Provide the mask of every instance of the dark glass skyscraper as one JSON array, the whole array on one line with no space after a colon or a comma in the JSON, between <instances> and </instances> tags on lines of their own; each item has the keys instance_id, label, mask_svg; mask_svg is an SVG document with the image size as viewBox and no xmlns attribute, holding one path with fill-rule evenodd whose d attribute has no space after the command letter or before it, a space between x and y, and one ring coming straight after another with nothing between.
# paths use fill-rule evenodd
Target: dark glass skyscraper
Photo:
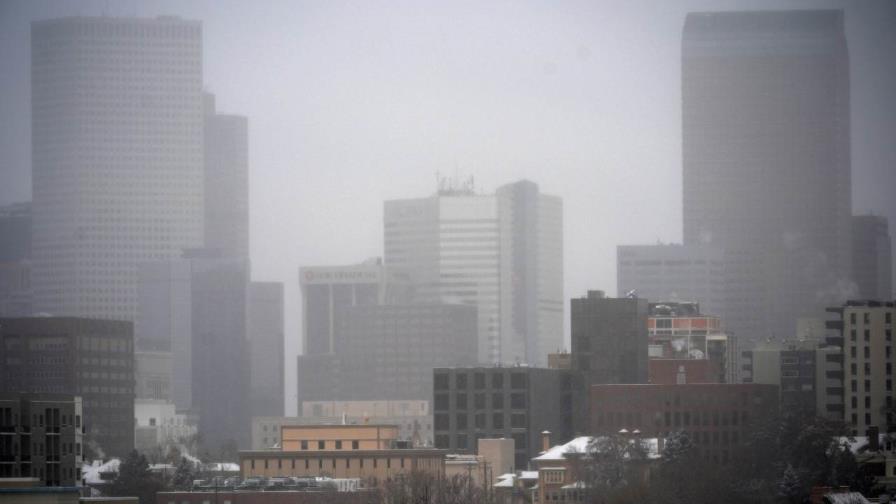
<instances>
[{"instance_id":1,"label":"dark glass skyscraper","mask_svg":"<svg viewBox=\"0 0 896 504\"><path fill-rule=\"evenodd\" d=\"M796 317L822 317L824 305L855 295L849 280L851 199L849 131L850 117L848 56L841 10L695 13L686 16L682 48L683 224L685 245L710 243L725 249L726 277L725 321L744 340L794 335Z\"/></svg>"}]
</instances>

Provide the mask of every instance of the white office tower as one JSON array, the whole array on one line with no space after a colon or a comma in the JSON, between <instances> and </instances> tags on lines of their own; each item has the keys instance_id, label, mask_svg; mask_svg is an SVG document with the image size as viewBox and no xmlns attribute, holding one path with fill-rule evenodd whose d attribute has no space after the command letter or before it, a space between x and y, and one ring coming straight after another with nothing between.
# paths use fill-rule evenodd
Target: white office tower
<instances>
[{"instance_id":1,"label":"white office tower","mask_svg":"<svg viewBox=\"0 0 896 504\"><path fill-rule=\"evenodd\" d=\"M387 267L408 277L420 302L476 305L478 312L479 361L486 362L545 364L548 353L562 346L563 327L562 258L562 204L559 198L540 195L535 184L523 181L500 188L495 195L476 194L471 182L461 183L443 180L436 194L426 198L386 201L384 209L385 262Z\"/></svg>"},{"instance_id":2,"label":"white office tower","mask_svg":"<svg viewBox=\"0 0 896 504\"><path fill-rule=\"evenodd\" d=\"M138 263L179 257L182 249L203 245L203 128L201 23L174 18L130 19L76 17L36 22L32 26L33 271L32 276L35 310L56 314L134 320L136 313L136 273Z\"/></svg>"}]
</instances>

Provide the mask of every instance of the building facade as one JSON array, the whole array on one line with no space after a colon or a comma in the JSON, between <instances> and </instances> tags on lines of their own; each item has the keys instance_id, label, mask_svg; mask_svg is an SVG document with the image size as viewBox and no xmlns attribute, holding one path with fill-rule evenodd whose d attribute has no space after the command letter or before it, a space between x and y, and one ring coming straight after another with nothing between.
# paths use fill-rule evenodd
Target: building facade
<instances>
[{"instance_id":1,"label":"building facade","mask_svg":"<svg viewBox=\"0 0 896 504\"><path fill-rule=\"evenodd\" d=\"M683 223L684 245L711 245L725 250L726 290L725 326L745 342L793 334L797 317L821 317L825 306L839 303L850 285L851 201L849 65L842 10L802 10L798 11L716 12L690 13L685 20L682 43Z\"/></svg>"},{"instance_id":2,"label":"building facade","mask_svg":"<svg viewBox=\"0 0 896 504\"><path fill-rule=\"evenodd\" d=\"M0 390L33 394L54 393L81 397L83 411L84 457L96 458L111 456L123 457L134 448L134 363L133 328L130 322L64 317L36 317L32 318L0 318L0 361L5 363L0 370Z\"/></svg>"},{"instance_id":3,"label":"building facade","mask_svg":"<svg viewBox=\"0 0 896 504\"><path fill-rule=\"evenodd\" d=\"M706 377L711 383L738 383L738 356L737 341L734 335L723 331L721 319L715 316L701 314L700 304L693 302L675 302L658 300L659 302L649 304L648 331L648 353L650 361L669 359L703 360L708 361L710 376Z\"/></svg>"},{"instance_id":4,"label":"building facade","mask_svg":"<svg viewBox=\"0 0 896 504\"><path fill-rule=\"evenodd\" d=\"M431 370L436 367L473 365L477 363L476 310L475 306L455 305L361 305L345 308L337 322L335 353L327 355L303 355L298 357L298 401L398 400L426 400L432 397Z\"/></svg>"},{"instance_id":5,"label":"building facade","mask_svg":"<svg viewBox=\"0 0 896 504\"><path fill-rule=\"evenodd\" d=\"M31 203L18 203L0 207L0 235L2 239L0 245L0 317L16 317L32 315L31 269L32 228Z\"/></svg>"},{"instance_id":6,"label":"building facade","mask_svg":"<svg viewBox=\"0 0 896 504\"><path fill-rule=\"evenodd\" d=\"M183 249L203 245L203 157L202 34L201 23L166 16L153 19L75 17L33 22L31 33L32 142L33 186L33 259L32 282L36 312L135 321L137 300L137 266L140 262L178 257Z\"/></svg>"},{"instance_id":7,"label":"building facade","mask_svg":"<svg viewBox=\"0 0 896 504\"><path fill-rule=\"evenodd\" d=\"M586 297L571 299L571 334L573 369L583 373L586 384L607 383L647 383L648 334L647 323L649 313L647 300L635 298L606 298L602 291L589 291Z\"/></svg>"},{"instance_id":8,"label":"building facade","mask_svg":"<svg viewBox=\"0 0 896 504\"><path fill-rule=\"evenodd\" d=\"M528 461L541 450L540 433L548 429L560 438L570 438L572 431L572 407L573 383L571 372L567 370L524 367L505 367L439 368L433 370L434 396L433 407L435 446L455 452L469 452L475 449L478 438L513 438L515 448L514 461L517 468L525 468Z\"/></svg>"},{"instance_id":9,"label":"building facade","mask_svg":"<svg viewBox=\"0 0 896 504\"><path fill-rule=\"evenodd\" d=\"M547 353L561 349L563 340L562 243L562 201L557 197L541 194L534 182L522 181L500 187L494 195L476 194L471 181L461 184L443 180L437 193L427 198L386 201L384 205L385 262L414 286L414 294L419 301L434 303L458 303L475 305L478 310L479 362L546 364Z\"/></svg>"},{"instance_id":10,"label":"building facade","mask_svg":"<svg viewBox=\"0 0 896 504\"><path fill-rule=\"evenodd\" d=\"M896 315L893 301L850 301L843 305L827 309L835 316L827 322L831 332L826 340L830 345L843 348L839 357L842 367L827 374L837 386L828 388L829 402L834 405L841 405L842 417L838 418L852 430L853 435L863 435L874 426L881 432L892 432L896 426L896 412L894 406L893 370L894 360L892 348L893 340L893 321Z\"/></svg>"},{"instance_id":11,"label":"building facade","mask_svg":"<svg viewBox=\"0 0 896 504\"><path fill-rule=\"evenodd\" d=\"M862 215L852 217L852 274L858 288L857 298L862 299L884 300L896 298L892 289L892 247L886 217L871 215Z\"/></svg>"},{"instance_id":12,"label":"building facade","mask_svg":"<svg viewBox=\"0 0 896 504\"><path fill-rule=\"evenodd\" d=\"M630 385L592 385L590 391L590 430L596 434L613 435L625 428L629 433L637 430L645 437L668 437L672 432L685 431L703 459L718 463L727 463L743 443L747 442L749 429L752 422L772 417L778 410L778 387L773 385L745 384L695 384L673 385L634 384Z\"/></svg>"},{"instance_id":13,"label":"building facade","mask_svg":"<svg viewBox=\"0 0 896 504\"><path fill-rule=\"evenodd\" d=\"M657 245L622 245L617 247L617 296L624 297L633 291L637 297L647 299L652 302L666 301L677 302L697 302L705 313L724 318L725 277L724 272L724 255L721 249L706 245L659 244Z\"/></svg>"},{"instance_id":14,"label":"building facade","mask_svg":"<svg viewBox=\"0 0 896 504\"><path fill-rule=\"evenodd\" d=\"M27 394L1 393L0 398L0 468L0 478L37 478L42 486L57 487L72 487L81 485L81 470L83 451L83 417L81 397L58 394Z\"/></svg>"},{"instance_id":15,"label":"building facade","mask_svg":"<svg viewBox=\"0 0 896 504\"><path fill-rule=\"evenodd\" d=\"M276 282L250 282L248 286L247 301L246 335L250 354L249 406L252 415L267 416L282 416L284 409L284 303L283 284Z\"/></svg>"}]
</instances>

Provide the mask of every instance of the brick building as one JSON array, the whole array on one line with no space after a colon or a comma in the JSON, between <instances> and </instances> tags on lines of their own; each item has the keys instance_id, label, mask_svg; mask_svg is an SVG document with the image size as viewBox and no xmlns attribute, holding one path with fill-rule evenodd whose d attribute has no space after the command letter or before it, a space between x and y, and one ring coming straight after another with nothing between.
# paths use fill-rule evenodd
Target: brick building
<instances>
[{"instance_id":1,"label":"brick building","mask_svg":"<svg viewBox=\"0 0 896 504\"><path fill-rule=\"evenodd\" d=\"M750 424L755 420L777 414L779 387L772 385L750 384L695 384L673 385L636 384L632 385L592 385L590 392L590 427L594 435L618 433L622 428L631 432L637 429L644 437L667 437L671 432L682 431L687 433L702 456L715 462L726 462L739 445L745 441Z\"/></svg>"}]
</instances>

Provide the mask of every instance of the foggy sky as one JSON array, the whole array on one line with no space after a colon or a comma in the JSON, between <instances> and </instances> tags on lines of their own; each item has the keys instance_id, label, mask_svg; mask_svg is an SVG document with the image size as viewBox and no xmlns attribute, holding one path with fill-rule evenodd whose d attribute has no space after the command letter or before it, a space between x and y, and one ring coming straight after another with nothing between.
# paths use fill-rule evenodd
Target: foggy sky
<instances>
[{"instance_id":1,"label":"foggy sky","mask_svg":"<svg viewBox=\"0 0 896 504\"><path fill-rule=\"evenodd\" d=\"M295 414L295 355L301 347L297 276L299 265L351 263L382 254L382 204L385 199L427 196L435 191L435 173L473 175L480 190L491 193L497 186L523 177L537 182L542 191L564 198L566 299L596 287L615 294L615 245L681 241L681 167L680 42L685 13L701 10L816 8L845 8L851 68L853 211L886 215L896 233L896 3L884 1L687 1L551 2L494 1L408 2L229 2L135 1L0 2L0 204L30 200L29 22L33 20L72 15L153 16L169 14L203 21L205 87L216 94L219 112L248 115L250 132L250 194L252 269L254 279L286 283L286 413Z\"/></svg>"}]
</instances>

